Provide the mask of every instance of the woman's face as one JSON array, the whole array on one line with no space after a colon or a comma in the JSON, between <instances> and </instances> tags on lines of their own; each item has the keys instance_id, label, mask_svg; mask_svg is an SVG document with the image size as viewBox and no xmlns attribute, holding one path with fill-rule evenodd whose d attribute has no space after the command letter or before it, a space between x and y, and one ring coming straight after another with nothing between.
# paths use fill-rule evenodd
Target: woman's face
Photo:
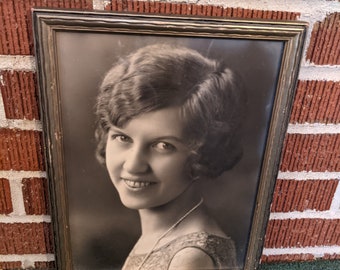
<instances>
[{"instance_id":1,"label":"woman's face","mask_svg":"<svg viewBox=\"0 0 340 270\"><path fill-rule=\"evenodd\" d=\"M151 208L164 205L180 196L186 189L190 185L191 181L186 170L186 163L190 152L184 138L184 122L180 115L179 107L171 107L143 114L131 120L122 128L112 126L109 132L106 147L106 166L111 179L119 194L122 202L126 207L133 209L142 209Z\"/></svg>"}]
</instances>

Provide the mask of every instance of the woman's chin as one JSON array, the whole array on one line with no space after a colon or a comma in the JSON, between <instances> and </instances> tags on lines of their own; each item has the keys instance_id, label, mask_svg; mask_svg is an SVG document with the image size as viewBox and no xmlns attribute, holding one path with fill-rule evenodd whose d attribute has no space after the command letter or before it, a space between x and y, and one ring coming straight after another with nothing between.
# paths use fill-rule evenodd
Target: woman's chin
<instances>
[{"instance_id":1,"label":"woman's chin","mask_svg":"<svg viewBox=\"0 0 340 270\"><path fill-rule=\"evenodd\" d=\"M138 210L148 208L151 206L148 203L143 200L133 199L128 199L126 198L122 199L121 197L121 201L123 205L127 208L131 209L132 210Z\"/></svg>"}]
</instances>

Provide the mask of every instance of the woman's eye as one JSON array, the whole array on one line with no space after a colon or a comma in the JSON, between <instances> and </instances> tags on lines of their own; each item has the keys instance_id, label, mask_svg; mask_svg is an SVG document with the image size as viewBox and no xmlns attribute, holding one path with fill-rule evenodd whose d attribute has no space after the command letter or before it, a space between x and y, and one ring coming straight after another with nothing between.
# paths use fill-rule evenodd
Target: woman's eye
<instances>
[{"instance_id":1,"label":"woman's eye","mask_svg":"<svg viewBox=\"0 0 340 270\"><path fill-rule=\"evenodd\" d=\"M111 137L112 139L117 141L121 143L127 143L131 142L131 138L127 136L118 134L113 135Z\"/></svg>"},{"instance_id":2,"label":"woman's eye","mask_svg":"<svg viewBox=\"0 0 340 270\"><path fill-rule=\"evenodd\" d=\"M164 152L172 152L176 150L175 146L174 146L171 144L164 142L157 142L159 143L155 143L153 146L157 151Z\"/></svg>"}]
</instances>

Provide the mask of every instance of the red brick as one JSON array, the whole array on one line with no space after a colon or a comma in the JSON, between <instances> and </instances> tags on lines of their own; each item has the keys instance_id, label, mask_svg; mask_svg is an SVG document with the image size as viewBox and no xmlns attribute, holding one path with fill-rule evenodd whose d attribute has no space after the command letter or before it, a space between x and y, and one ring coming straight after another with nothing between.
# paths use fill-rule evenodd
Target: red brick
<instances>
[{"instance_id":1,"label":"red brick","mask_svg":"<svg viewBox=\"0 0 340 270\"><path fill-rule=\"evenodd\" d=\"M112 8L116 8L115 12L116 11L126 11L128 10L127 6L128 8L128 1L124 0L119 0L115 1L112 1ZM131 5L132 7L132 2ZM131 9L130 11L132 11Z\"/></svg>"},{"instance_id":2,"label":"red brick","mask_svg":"<svg viewBox=\"0 0 340 270\"><path fill-rule=\"evenodd\" d=\"M226 8L209 5L201 5L181 3L168 3L160 2L162 3L151 1L152 2L144 1L122 0L112 0L110 6L107 8L111 8L114 11L124 11L144 13L176 14L185 15L212 16L222 17L239 18L251 18L281 20L296 20L300 13L294 12L272 11L268 11L254 10L239 8L232 8L228 7Z\"/></svg>"},{"instance_id":3,"label":"red brick","mask_svg":"<svg viewBox=\"0 0 340 270\"><path fill-rule=\"evenodd\" d=\"M149 6L146 10L150 12L151 13L155 13L155 6L156 2L152 1L150 2L148 1Z\"/></svg>"},{"instance_id":4,"label":"red brick","mask_svg":"<svg viewBox=\"0 0 340 270\"><path fill-rule=\"evenodd\" d=\"M164 2L160 2L160 13L166 14L166 4Z\"/></svg>"},{"instance_id":5,"label":"red brick","mask_svg":"<svg viewBox=\"0 0 340 270\"><path fill-rule=\"evenodd\" d=\"M198 15L201 16L207 16L206 10L206 6L204 5L199 5L198 8Z\"/></svg>"},{"instance_id":6,"label":"red brick","mask_svg":"<svg viewBox=\"0 0 340 270\"><path fill-rule=\"evenodd\" d=\"M261 263L265 263L282 262L304 261L311 261L315 259L314 255L312 254L284 254L282 255L262 255L261 259Z\"/></svg>"},{"instance_id":7,"label":"red brick","mask_svg":"<svg viewBox=\"0 0 340 270\"><path fill-rule=\"evenodd\" d=\"M212 12L213 8L212 6L207 6L206 9L206 16L212 16Z\"/></svg>"},{"instance_id":8,"label":"red brick","mask_svg":"<svg viewBox=\"0 0 340 270\"><path fill-rule=\"evenodd\" d=\"M340 111L339 107L340 99L340 82L324 81L299 81L290 120L291 123L340 123Z\"/></svg>"},{"instance_id":9,"label":"red brick","mask_svg":"<svg viewBox=\"0 0 340 270\"><path fill-rule=\"evenodd\" d=\"M0 178L0 214L8 214L12 212L13 210L10 187L8 179Z\"/></svg>"},{"instance_id":10,"label":"red brick","mask_svg":"<svg viewBox=\"0 0 340 270\"><path fill-rule=\"evenodd\" d=\"M273 243L271 243L272 238L273 240L278 231L278 229L276 226L274 230L274 222L270 222L270 223L268 222L266 230L266 233L264 242L264 246L269 246Z\"/></svg>"},{"instance_id":11,"label":"red brick","mask_svg":"<svg viewBox=\"0 0 340 270\"><path fill-rule=\"evenodd\" d=\"M137 13L138 11L139 1L132 1L122 0L123 11L132 11Z\"/></svg>"},{"instance_id":12,"label":"red brick","mask_svg":"<svg viewBox=\"0 0 340 270\"><path fill-rule=\"evenodd\" d=\"M335 219L331 220L325 219L298 219L290 220L285 219L283 220L270 220L266 235L265 244L265 248L281 248L296 247L319 246L325 246L340 245L340 219ZM326 231L326 235L321 233Z\"/></svg>"},{"instance_id":13,"label":"red brick","mask_svg":"<svg viewBox=\"0 0 340 270\"><path fill-rule=\"evenodd\" d=\"M49 261L51 262L35 262L35 269L55 269L56 267L56 265L54 261Z\"/></svg>"},{"instance_id":14,"label":"red brick","mask_svg":"<svg viewBox=\"0 0 340 270\"><path fill-rule=\"evenodd\" d=\"M281 171L313 171L317 172L328 171L340 171L340 134L286 134L285 143L281 164Z\"/></svg>"},{"instance_id":15,"label":"red brick","mask_svg":"<svg viewBox=\"0 0 340 270\"><path fill-rule=\"evenodd\" d=\"M0 223L0 254L40 254L53 253L53 240L51 224L49 223L15 223L11 224L5 223Z\"/></svg>"},{"instance_id":16,"label":"red brick","mask_svg":"<svg viewBox=\"0 0 340 270\"><path fill-rule=\"evenodd\" d=\"M70 0L66 1L60 0L51 0L43 1L39 0L25 1L15 1L5 0L0 2L0 36L1 34L0 43L0 54L21 55L26 55L33 54L33 39L31 15L31 8L34 7L64 8L81 9L92 9L92 0Z\"/></svg>"},{"instance_id":17,"label":"red brick","mask_svg":"<svg viewBox=\"0 0 340 270\"><path fill-rule=\"evenodd\" d=\"M340 41L339 43L340 35L339 27L340 25L340 13L336 12L328 15L322 22L318 22L314 24L311 37L310 43L307 52L307 59L316 64L321 65L340 65Z\"/></svg>"},{"instance_id":18,"label":"red brick","mask_svg":"<svg viewBox=\"0 0 340 270\"><path fill-rule=\"evenodd\" d=\"M1 71L0 74L2 78L3 83L0 84L0 88L3 99L4 106L6 118L11 119L29 119L27 120L39 119L38 96L36 86L36 77L35 73L30 72L12 71Z\"/></svg>"},{"instance_id":19,"label":"red brick","mask_svg":"<svg viewBox=\"0 0 340 270\"><path fill-rule=\"evenodd\" d=\"M324 225L324 227L319 238L319 239L318 243L321 244L325 242L327 242L328 245L332 245L334 241L333 235L336 229L337 225L336 223L332 222L332 220L325 220Z\"/></svg>"},{"instance_id":20,"label":"red brick","mask_svg":"<svg viewBox=\"0 0 340 270\"><path fill-rule=\"evenodd\" d=\"M116 10L117 9L112 7L112 3L110 2L111 3L106 3L104 9L106 11Z\"/></svg>"},{"instance_id":21,"label":"red brick","mask_svg":"<svg viewBox=\"0 0 340 270\"><path fill-rule=\"evenodd\" d=\"M23 193L24 203L26 214L31 215L44 215L49 214L49 208L48 201L49 203L48 189L47 180L44 178L26 178L22 181L24 186L22 187Z\"/></svg>"},{"instance_id":22,"label":"red brick","mask_svg":"<svg viewBox=\"0 0 340 270\"><path fill-rule=\"evenodd\" d=\"M139 3L139 11L140 13L144 13L145 3L146 2L139 1L140 5Z\"/></svg>"},{"instance_id":23,"label":"red brick","mask_svg":"<svg viewBox=\"0 0 340 270\"><path fill-rule=\"evenodd\" d=\"M340 258L340 254L333 253L335 254L325 254L323 257L323 259L328 260L339 260Z\"/></svg>"},{"instance_id":24,"label":"red brick","mask_svg":"<svg viewBox=\"0 0 340 270\"><path fill-rule=\"evenodd\" d=\"M167 2L165 4L165 13L167 14L171 14L171 3Z\"/></svg>"},{"instance_id":25,"label":"red brick","mask_svg":"<svg viewBox=\"0 0 340 270\"><path fill-rule=\"evenodd\" d=\"M301 181L289 180L284 180L278 179L275 189L271 209L272 212L283 212L300 211L311 210L324 211L329 210L337 186L339 181L337 180L305 180Z\"/></svg>"},{"instance_id":26,"label":"red brick","mask_svg":"<svg viewBox=\"0 0 340 270\"><path fill-rule=\"evenodd\" d=\"M37 131L32 131L12 129L0 129L0 170L11 170L40 171L44 171L44 162L42 142L42 136L41 132Z\"/></svg>"},{"instance_id":27,"label":"red brick","mask_svg":"<svg viewBox=\"0 0 340 270\"><path fill-rule=\"evenodd\" d=\"M325 227L325 220L322 222L317 222L314 228L313 233L309 240L311 241L307 244L310 246L317 246L323 236L321 233Z\"/></svg>"},{"instance_id":28,"label":"red brick","mask_svg":"<svg viewBox=\"0 0 340 270\"><path fill-rule=\"evenodd\" d=\"M333 234L335 224L331 221L333 220L325 220L323 224L323 229L324 230L320 231L319 237L318 237L316 245L320 245L325 242L329 242L329 238L330 239L332 234Z\"/></svg>"},{"instance_id":29,"label":"red brick","mask_svg":"<svg viewBox=\"0 0 340 270\"><path fill-rule=\"evenodd\" d=\"M15 269L19 269L20 268L21 270L22 263L20 261L17 261L13 262L0 262L0 269L5 270Z\"/></svg>"}]
</instances>

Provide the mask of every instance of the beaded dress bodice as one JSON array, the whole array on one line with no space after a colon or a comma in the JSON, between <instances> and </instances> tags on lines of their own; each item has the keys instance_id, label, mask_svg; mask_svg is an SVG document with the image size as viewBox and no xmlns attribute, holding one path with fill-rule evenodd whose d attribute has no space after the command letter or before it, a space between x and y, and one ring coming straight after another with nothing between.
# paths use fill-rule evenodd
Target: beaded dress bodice
<instances>
[{"instance_id":1,"label":"beaded dress bodice","mask_svg":"<svg viewBox=\"0 0 340 270\"><path fill-rule=\"evenodd\" d=\"M206 233L207 232L197 232L185 235L173 240L159 248L155 249L142 265L141 269L146 270L167 270L174 256L180 251L185 248L197 248L203 251L210 256L214 263L216 269L238 269L236 266L236 253L234 244L231 238L226 238ZM122 270L137 270L146 255L147 254L135 254L133 249L125 262Z\"/></svg>"}]
</instances>

